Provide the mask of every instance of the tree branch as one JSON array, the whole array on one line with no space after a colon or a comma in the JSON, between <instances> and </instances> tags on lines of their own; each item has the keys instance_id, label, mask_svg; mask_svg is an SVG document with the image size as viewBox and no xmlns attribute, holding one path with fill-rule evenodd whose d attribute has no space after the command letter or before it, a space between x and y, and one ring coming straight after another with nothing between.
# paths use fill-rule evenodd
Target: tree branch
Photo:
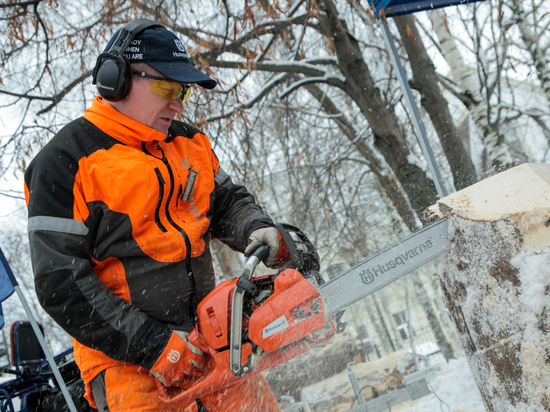
<instances>
[{"instance_id":1,"label":"tree branch","mask_svg":"<svg viewBox=\"0 0 550 412\"><path fill-rule=\"evenodd\" d=\"M257 26L253 29L231 43L227 45L214 48L206 52L201 54L201 57L209 62L214 60L224 52L235 52L240 49L241 49L242 45L251 40L262 36L268 34L274 35L281 32L288 27L296 24L303 25L309 16L307 12L293 18L268 22Z\"/></svg>"},{"instance_id":2,"label":"tree branch","mask_svg":"<svg viewBox=\"0 0 550 412\"><path fill-rule=\"evenodd\" d=\"M13 8L25 8L29 6L36 6L44 0L28 0L30 1L26 1L19 3L12 3L6 4L4 3L0 4L0 9L12 7Z\"/></svg>"},{"instance_id":3,"label":"tree branch","mask_svg":"<svg viewBox=\"0 0 550 412\"><path fill-rule=\"evenodd\" d=\"M247 102L215 117L207 119L208 122L217 121L231 116L235 113L252 107L271 91L275 87L289 78L293 74L287 73L281 73L273 78L270 82L268 82L256 96Z\"/></svg>"},{"instance_id":4,"label":"tree branch","mask_svg":"<svg viewBox=\"0 0 550 412\"><path fill-rule=\"evenodd\" d=\"M327 75L325 71L318 68L311 64L307 63L291 61L280 62L270 61L255 62L255 61L244 62L232 61L216 61L210 66L222 68L242 69L251 70L266 71L278 73L285 72L294 73L294 74L298 73L310 76L322 76Z\"/></svg>"},{"instance_id":5,"label":"tree branch","mask_svg":"<svg viewBox=\"0 0 550 412\"><path fill-rule=\"evenodd\" d=\"M322 77L309 77L296 82L292 84L282 92L279 96L280 99L284 99L294 91L299 88L306 85L311 84L323 83L340 88L340 89L344 90L346 89L345 78L340 76L326 75Z\"/></svg>"},{"instance_id":6,"label":"tree branch","mask_svg":"<svg viewBox=\"0 0 550 412\"><path fill-rule=\"evenodd\" d=\"M84 72L80 77L76 79L67 86L59 93L48 100L53 100L51 104L45 108L37 112L36 115L41 115L48 112L60 102L65 96L67 94L76 86L84 81L88 77L92 74L92 70L87 70L89 71Z\"/></svg>"}]
</instances>

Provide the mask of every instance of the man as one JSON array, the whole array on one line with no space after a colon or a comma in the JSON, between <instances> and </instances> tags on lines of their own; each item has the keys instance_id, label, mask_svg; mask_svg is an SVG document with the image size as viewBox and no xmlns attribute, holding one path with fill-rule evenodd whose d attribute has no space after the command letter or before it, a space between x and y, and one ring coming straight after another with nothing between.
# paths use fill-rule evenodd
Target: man
<instances>
[{"instance_id":1,"label":"man","mask_svg":"<svg viewBox=\"0 0 550 412\"><path fill-rule=\"evenodd\" d=\"M288 260L288 252L272 222L243 186L236 185L220 166L207 137L192 126L174 120L175 115L183 112L190 83L212 90L217 82L193 67L181 42L172 32L153 22L140 20L129 24L115 35L98 61L94 75L100 94L80 118L68 124L40 151L25 173L25 189L29 212L29 235L36 290L41 306L74 338L75 358L86 386L86 398L101 411L275 411L279 409L263 378L258 375L244 380L235 386L183 405L169 405L159 400L156 379L171 387L187 388L201 375L205 354L185 338L194 327L196 305L216 286L209 247L211 238L218 238L234 249L248 255L262 243L271 250L264 263L270 267ZM125 46L119 53L115 52L122 42Z\"/></svg>"}]
</instances>

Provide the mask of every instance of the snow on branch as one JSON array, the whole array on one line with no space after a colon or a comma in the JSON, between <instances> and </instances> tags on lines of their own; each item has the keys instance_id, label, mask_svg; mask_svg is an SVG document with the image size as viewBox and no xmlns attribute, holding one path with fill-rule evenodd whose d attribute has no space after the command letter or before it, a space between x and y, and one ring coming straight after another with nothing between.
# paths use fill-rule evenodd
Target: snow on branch
<instances>
[{"instance_id":1,"label":"snow on branch","mask_svg":"<svg viewBox=\"0 0 550 412\"><path fill-rule=\"evenodd\" d=\"M336 57L322 57L324 58L320 58L304 59L299 62L305 63L321 65L331 65L336 66L338 65L338 61Z\"/></svg>"},{"instance_id":2,"label":"snow on branch","mask_svg":"<svg viewBox=\"0 0 550 412\"><path fill-rule=\"evenodd\" d=\"M256 62L252 61L248 62L244 61L217 61L211 65L214 67L239 69L243 68L250 71L256 70L274 72L279 73L283 72L290 73L298 73L310 76L322 76L327 75L325 71L311 64L293 61L268 61Z\"/></svg>"},{"instance_id":3,"label":"snow on branch","mask_svg":"<svg viewBox=\"0 0 550 412\"><path fill-rule=\"evenodd\" d=\"M289 73L282 73L277 75L267 83L263 87L257 95L251 99L241 105L236 106L229 110L215 117L207 119L208 122L216 121L225 118L229 117L238 112L252 107L272 90L276 86L292 75Z\"/></svg>"},{"instance_id":4,"label":"snow on branch","mask_svg":"<svg viewBox=\"0 0 550 412\"><path fill-rule=\"evenodd\" d=\"M201 57L206 60L213 60L224 52L237 52L246 43L251 40L253 40L267 34L276 34L281 32L288 27L295 24L302 25L309 17L308 13L305 13L298 16L287 19L272 21L262 24L256 26L252 29L233 41L229 44L214 48L207 52L201 54Z\"/></svg>"},{"instance_id":5,"label":"snow on branch","mask_svg":"<svg viewBox=\"0 0 550 412\"><path fill-rule=\"evenodd\" d=\"M310 84L323 83L340 88L340 89L344 90L346 89L345 78L346 77L326 74L322 77L309 77L296 82L292 84L284 90L279 96L280 99L284 99L295 90L305 85Z\"/></svg>"},{"instance_id":6,"label":"snow on branch","mask_svg":"<svg viewBox=\"0 0 550 412\"><path fill-rule=\"evenodd\" d=\"M512 110L517 112L520 114L529 116L534 117L546 116L550 116L550 111L545 111L541 109L536 107L532 107L520 108L514 105L504 104L506 103L500 103L496 108L500 110L503 109L508 110Z\"/></svg>"}]
</instances>

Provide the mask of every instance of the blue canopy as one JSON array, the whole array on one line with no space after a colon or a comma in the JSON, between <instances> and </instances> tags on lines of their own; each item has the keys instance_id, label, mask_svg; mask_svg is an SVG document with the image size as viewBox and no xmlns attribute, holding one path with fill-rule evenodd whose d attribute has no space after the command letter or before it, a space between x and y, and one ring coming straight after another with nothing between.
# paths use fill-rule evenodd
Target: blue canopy
<instances>
[{"instance_id":1,"label":"blue canopy","mask_svg":"<svg viewBox=\"0 0 550 412\"><path fill-rule=\"evenodd\" d=\"M14 293L14 286L16 286L17 282L5 257L0 247L0 329L4 326L5 320L4 320L1 302L2 302Z\"/></svg>"},{"instance_id":2,"label":"blue canopy","mask_svg":"<svg viewBox=\"0 0 550 412\"><path fill-rule=\"evenodd\" d=\"M428 10L450 6L473 3L481 0L369 0L369 4L374 5L376 11L376 15L378 18L381 8L387 17L393 17Z\"/></svg>"}]
</instances>

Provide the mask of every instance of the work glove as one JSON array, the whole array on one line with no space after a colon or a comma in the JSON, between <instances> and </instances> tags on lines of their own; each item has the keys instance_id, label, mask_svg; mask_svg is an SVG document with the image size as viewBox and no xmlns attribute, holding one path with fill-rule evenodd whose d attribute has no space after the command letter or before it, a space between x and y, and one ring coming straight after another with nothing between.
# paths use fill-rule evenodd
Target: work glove
<instances>
[{"instance_id":1,"label":"work glove","mask_svg":"<svg viewBox=\"0 0 550 412\"><path fill-rule=\"evenodd\" d=\"M244 253L246 257L250 256L257 248L263 245L268 246L269 250L268 256L263 261L266 266L270 268L278 268L282 266L290 260L290 255L287 247L278 230L272 226L255 230L250 236L248 240L248 245Z\"/></svg>"},{"instance_id":2,"label":"work glove","mask_svg":"<svg viewBox=\"0 0 550 412\"><path fill-rule=\"evenodd\" d=\"M182 385L190 379L201 377L201 369L205 359L203 351L188 341L186 332L174 331L166 347L151 369L150 372L165 386L171 387Z\"/></svg>"}]
</instances>

